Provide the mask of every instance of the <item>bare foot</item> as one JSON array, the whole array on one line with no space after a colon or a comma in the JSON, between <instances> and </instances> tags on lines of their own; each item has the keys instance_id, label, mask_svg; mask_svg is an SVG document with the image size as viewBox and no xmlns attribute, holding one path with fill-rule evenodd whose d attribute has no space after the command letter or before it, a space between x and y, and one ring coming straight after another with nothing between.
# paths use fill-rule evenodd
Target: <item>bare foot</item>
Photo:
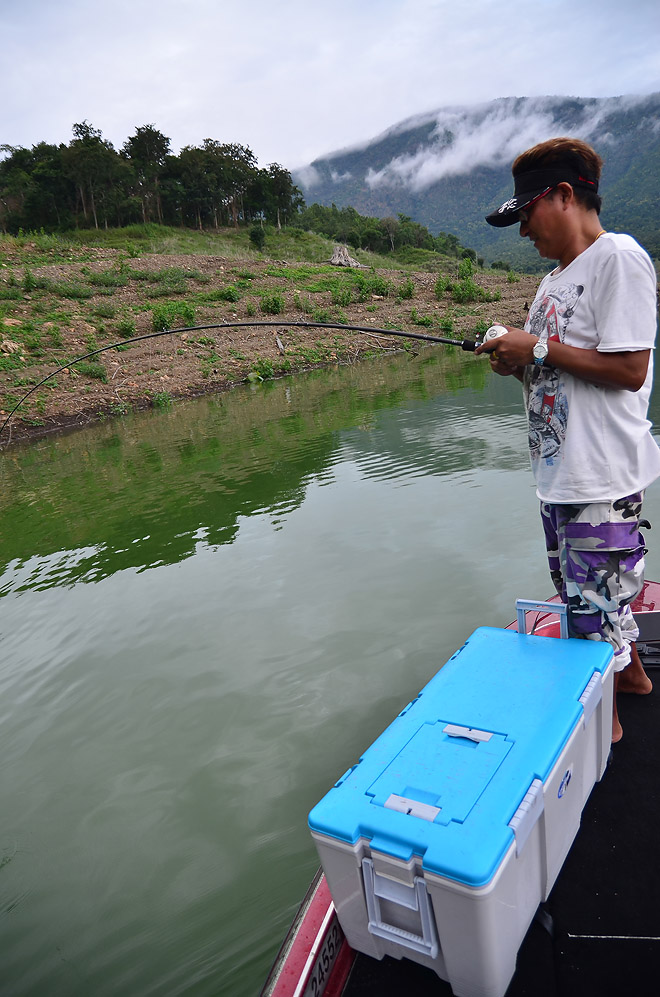
<instances>
[{"instance_id":1,"label":"bare foot","mask_svg":"<svg viewBox=\"0 0 660 997\"><path fill-rule=\"evenodd\" d=\"M624 693L630 693L640 695L647 695L651 692L653 687L650 679L644 669L634 642L631 646L631 661L629 665L618 674L617 691Z\"/></svg>"},{"instance_id":2,"label":"bare foot","mask_svg":"<svg viewBox=\"0 0 660 997\"><path fill-rule=\"evenodd\" d=\"M618 715L616 697L616 687L621 674L623 674L620 672L615 674L615 687L613 701L612 732L612 743L617 743L622 739L623 733L622 727Z\"/></svg>"}]
</instances>

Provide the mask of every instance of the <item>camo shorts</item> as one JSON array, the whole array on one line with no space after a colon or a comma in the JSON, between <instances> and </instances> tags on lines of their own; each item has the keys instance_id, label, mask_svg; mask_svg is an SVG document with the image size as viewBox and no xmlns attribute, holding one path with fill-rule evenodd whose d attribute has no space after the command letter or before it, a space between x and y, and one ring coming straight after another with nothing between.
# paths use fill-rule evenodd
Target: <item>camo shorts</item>
<instances>
[{"instance_id":1,"label":"camo shorts","mask_svg":"<svg viewBox=\"0 0 660 997\"><path fill-rule=\"evenodd\" d=\"M637 639L639 633L630 606L643 587L645 546L643 537L639 530L643 491L615 501L577 505L558 505L541 502L541 512L551 577L556 590L568 608L569 635L587 639L608 641L614 647L614 671L621 671L630 661L630 643Z\"/></svg>"}]
</instances>

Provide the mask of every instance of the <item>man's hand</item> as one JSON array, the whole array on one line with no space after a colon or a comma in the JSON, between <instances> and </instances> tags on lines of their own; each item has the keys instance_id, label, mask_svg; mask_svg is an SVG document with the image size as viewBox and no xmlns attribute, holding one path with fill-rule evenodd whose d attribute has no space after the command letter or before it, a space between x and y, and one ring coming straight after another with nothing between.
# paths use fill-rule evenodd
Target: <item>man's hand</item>
<instances>
[{"instance_id":1,"label":"man's hand","mask_svg":"<svg viewBox=\"0 0 660 997\"><path fill-rule=\"evenodd\" d=\"M502 376L514 375L521 380L525 365L532 363L534 359L532 351L537 338L518 328L505 326L507 334L488 341L476 348L475 354L488 353L491 367L494 372Z\"/></svg>"},{"instance_id":2,"label":"man's hand","mask_svg":"<svg viewBox=\"0 0 660 997\"><path fill-rule=\"evenodd\" d=\"M552 339L548 343L547 364L602 387L638 391L644 383L648 369L650 350L607 352L570 346ZM534 362L533 348L539 338L521 329L506 326L507 334L483 343L475 349L475 354L489 353L492 370L503 376L512 374L522 381L524 367Z\"/></svg>"}]
</instances>

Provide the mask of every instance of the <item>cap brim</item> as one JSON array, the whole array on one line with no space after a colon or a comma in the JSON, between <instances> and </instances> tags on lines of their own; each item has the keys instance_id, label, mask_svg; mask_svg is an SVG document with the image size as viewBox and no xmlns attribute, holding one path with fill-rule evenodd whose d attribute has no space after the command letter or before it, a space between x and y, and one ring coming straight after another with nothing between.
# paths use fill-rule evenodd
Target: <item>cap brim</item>
<instances>
[{"instance_id":1,"label":"cap brim","mask_svg":"<svg viewBox=\"0 0 660 997\"><path fill-rule=\"evenodd\" d=\"M537 199L540 198L547 188L543 189L527 192L522 195L512 197L505 202L495 211L486 216L486 221L491 225L497 227L505 227L515 224L519 222L518 212L523 209Z\"/></svg>"}]
</instances>

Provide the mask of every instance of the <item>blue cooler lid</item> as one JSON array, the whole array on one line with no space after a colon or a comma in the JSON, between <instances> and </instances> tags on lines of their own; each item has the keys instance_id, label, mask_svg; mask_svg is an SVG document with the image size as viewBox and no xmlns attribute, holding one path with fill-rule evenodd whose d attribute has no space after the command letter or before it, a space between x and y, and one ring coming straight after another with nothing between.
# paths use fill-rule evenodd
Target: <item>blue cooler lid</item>
<instances>
[{"instance_id":1,"label":"blue cooler lid","mask_svg":"<svg viewBox=\"0 0 660 997\"><path fill-rule=\"evenodd\" d=\"M509 823L534 779L545 781L582 714L581 696L595 672L604 672L612 659L611 645L600 642L521 635L514 631L480 627L309 814L309 825L314 831L354 845L361 838L369 839L371 849L407 861L415 854L421 857L423 869L472 886L487 885L514 839Z\"/></svg>"}]
</instances>

